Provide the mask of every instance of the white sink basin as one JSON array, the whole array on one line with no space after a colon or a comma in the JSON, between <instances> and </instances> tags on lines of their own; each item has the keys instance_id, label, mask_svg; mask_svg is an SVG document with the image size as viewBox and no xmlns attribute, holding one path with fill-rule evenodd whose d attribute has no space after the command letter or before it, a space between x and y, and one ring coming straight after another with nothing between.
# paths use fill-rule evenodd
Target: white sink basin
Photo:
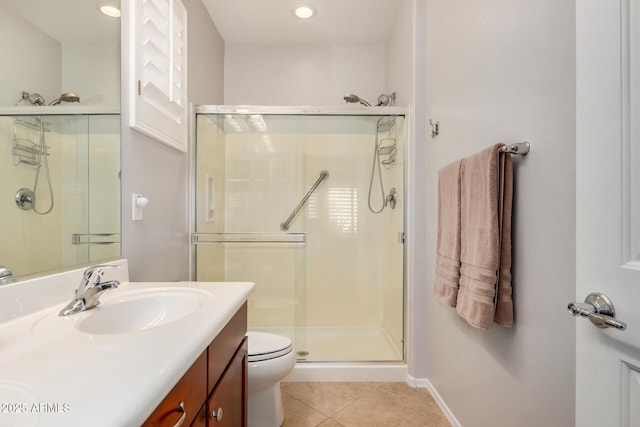
<instances>
[{"instance_id":1,"label":"white sink basin","mask_svg":"<svg viewBox=\"0 0 640 427\"><path fill-rule=\"evenodd\" d=\"M83 319L76 323L76 328L83 332L93 334L116 334L146 330L170 324L191 314L198 310L208 295L204 292L196 289L191 290L187 289L171 290L166 289L156 290L150 289L141 293L137 292L129 293L110 299L104 298L100 305L88 311Z\"/></svg>"}]
</instances>

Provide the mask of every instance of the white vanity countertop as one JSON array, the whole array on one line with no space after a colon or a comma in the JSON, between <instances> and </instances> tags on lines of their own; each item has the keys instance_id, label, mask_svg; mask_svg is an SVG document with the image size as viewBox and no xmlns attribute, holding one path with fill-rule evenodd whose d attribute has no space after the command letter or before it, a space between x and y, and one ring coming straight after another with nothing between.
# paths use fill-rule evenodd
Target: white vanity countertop
<instances>
[{"instance_id":1,"label":"white vanity countertop","mask_svg":"<svg viewBox=\"0 0 640 427\"><path fill-rule=\"evenodd\" d=\"M133 426L142 424L161 401L247 299L254 285L250 283L212 282L136 283L124 282L118 288L104 293L99 307L67 317L56 315L68 301L0 323L0 426ZM196 310L185 316L164 325L149 329L109 334L98 334L83 332L77 328L92 312L135 295L150 295L151 289L155 292L178 293L184 292L202 295Z\"/></svg>"}]
</instances>

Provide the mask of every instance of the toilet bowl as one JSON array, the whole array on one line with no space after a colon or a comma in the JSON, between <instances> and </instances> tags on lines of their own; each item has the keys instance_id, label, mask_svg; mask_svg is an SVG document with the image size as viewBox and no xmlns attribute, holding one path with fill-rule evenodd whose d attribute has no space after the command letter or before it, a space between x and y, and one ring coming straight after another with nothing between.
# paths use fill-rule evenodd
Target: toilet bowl
<instances>
[{"instance_id":1,"label":"toilet bowl","mask_svg":"<svg viewBox=\"0 0 640 427\"><path fill-rule=\"evenodd\" d=\"M288 337L268 333L248 331L248 427L280 427L284 420L284 415L280 387L280 382L294 367L296 360L291 341Z\"/></svg>"}]
</instances>

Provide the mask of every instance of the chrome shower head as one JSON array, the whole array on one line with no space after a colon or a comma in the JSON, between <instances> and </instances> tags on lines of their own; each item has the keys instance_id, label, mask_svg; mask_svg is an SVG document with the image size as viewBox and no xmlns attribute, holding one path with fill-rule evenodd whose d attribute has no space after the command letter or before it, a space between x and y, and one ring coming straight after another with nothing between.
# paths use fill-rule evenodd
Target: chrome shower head
<instances>
[{"instance_id":1,"label":"chrome shower head","mask_svg":"<svg viewBox=\"0 0 640 427\"><path fill-rule=\"evenodd\" d=\"M80 98L77 94L73 93L63 93L59 98L53 101L49 104L50 106L59 104L62 102L70 102L68 103L76 102L80 102Z\"/></svg>"},{"instance_id":2,"label":"chrome shower head","mask_svg":"<svg viewBox=\"0 0 640 427\"><path fill-rule=\"evenodd\" d=\"M359 103L366 106L371 106L371 104L365 100L362 99L356 95L351 93L347 93L344 97L345 102L350 103Z\"/></svg>"}]
</instances>

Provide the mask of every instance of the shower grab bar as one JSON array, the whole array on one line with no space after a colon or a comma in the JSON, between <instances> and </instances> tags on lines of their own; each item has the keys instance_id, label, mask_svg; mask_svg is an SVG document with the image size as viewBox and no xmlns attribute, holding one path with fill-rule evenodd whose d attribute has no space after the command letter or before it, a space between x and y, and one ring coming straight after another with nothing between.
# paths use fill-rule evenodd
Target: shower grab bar
<instances>
[{"instance_id":1,"label":"shower grab bar","mask_svg":"<svg viewBox=\"0 0 640 427\"><path fill-rule=\"evenodd\" d=\"M74 233L71 235L72 245L109 245L120 244L120 233ZM105 240L99 240L101 239L107 239Z\"/></svg>"},{"instance_id":2,"label":"shower grab bar","mask_svg":"<svg viewBox=\"0 0 640 427\"><path fill-rule=\"evenodd\" d=\"M295 217L304 205L308 199L318 186L323 180L328 178L329 174L327 170L322 170L319 177L312 186L302 199L288 218L279 226L282 231L287 231L291 222Z\"/></svg>"},{"instance_id":3,"label":"shower grab bar","mask_svg":"<svg viewBox=\"0 0 640 427\"><path fill-rule=\"evenodd\" d=\"M229 233L192 233L192 243L197 245L204 244L287 244L302 245L306 244L306 233L268 233L254 232L252 233L233 232Z\"/></svg>"}]
</instances>

